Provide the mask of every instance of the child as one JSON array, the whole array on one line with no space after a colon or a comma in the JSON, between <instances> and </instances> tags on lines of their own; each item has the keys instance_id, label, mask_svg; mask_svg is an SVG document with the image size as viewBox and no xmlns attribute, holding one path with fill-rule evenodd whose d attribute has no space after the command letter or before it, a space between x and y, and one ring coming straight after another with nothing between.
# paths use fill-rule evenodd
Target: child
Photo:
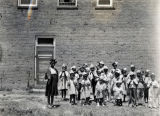
<instances>
[{"instance_id":1,"label":"child","mask_svg":"<svg viewBox=\"0 0 160 116\"><path fill-rule=\"evenodd\" d=\"M76 95L77 91L76 87L77 83L75 79L74 80L75 76L75 74L71 69L70 74L70 78L68 82L68 88L70 97L70 101L71 105L76 105L76 100L75 102L76 98Z\"/></svg>"},{"instance_id":2,"label":"child","mask_svg":"<svg viewBox=\"0 0 160 116\"><path fill-rule=\"evenodd\" d=\"M67 71L67 67L64 63L62 66L62 70L59 75L59 90L61 91L62 99L65 100L66 98L67 84L68 79L69 77L69 73Z\"/></svg>"},{"instance_id":3,"label":"child","mask_svg":"<svg viewBox=\"0 0 160 116\"><path fill-rule=\"evenodd\" d=\"M122 78L123 79L121 75L121 71L118 69L116 70L114 75L115 75L111 82L111 89L112 95L114 98L114 93L113 89L116 85L117 82L122 82Z\"/></svg>"},{"instance_id":4,"label":"child","mask_svg":"<svg viewBox=\"0 0 160 116\"><path fill-rule=\"evenodd\" d=\"M92 63L90 66L90 71L88 76L91 83L92 92L93 98L94 96L94 101L96 101L95 90L95 88L97 83L97 79L98 77L97 72L94 65Z\"/></svg>"},{"instance_id":5,"label":"child","mask_svg":"<svg viewBox=\"0 0 160 116\"><path fill-rule=\"evenodd\" d=\"M128 90L126 85L127 81L127 68L123 68L121 72L122 72L123 80L122 78L123 82L122 84L123 90L123 102L126 102L126 98Z\"/></svg>"},{"instance_id":6,"label":"child","mask_svg":"<svg viewBox=\"0 0 160 116\"><path fill-rule=\"evenodd\" d=\"M123 92L123 88L121 86L122 83L121 82L117 82L116 85L117 86L113 88L115 100L115 105L120 106L122 106Z\"/></svg>"},{"instance_id":7,"label":"child","mask_svg":"<svg viewBox=\"0 0 160 116\"><path fill-rule=\"evenodd\" d=\"M128 107L131 103L133 108L134 107L136 106L137 94L136 96L137 91L136 93L138 83L136 78L135 77L135 73L133 72L134 73L130 73L130 79L128 79L127 86L128 84L129 92L129 100Z\"/></svg>"},{"instance_id":8,"label":"child","mask_svg":"<svg viewBox=\"0 0 160 116\"><path fill-rule=\"evenodd\" d=\"M137 72L136 77L138 81L137 92L137 99L138 105L143 105L144 89L144 81L142 76L142 72L139 70L137 70Z\"/></svg>"},{"instance_id":9,"label":"child","mask_svg":"<svg viewBox=\"0 0 160 116\"><path fill-rule=\"evenodd\" d=\"M148 102L150 103L147 105L151 108L157 108L158 106L158 91L159 85L157 81L155 79L155 75L153 72L151 75L151 80L148 85L149 89L149 101Z\"/></svg>"},{"instance_id":10,"label":"child","mask_svg":"<svg viewBox=\"0 0 160 116\"><path fill-rule=\"evenodd\" d=\"M97 83L96 87L95 96L96 94L97 106L103 105L102 106L106 105L105 104L104 101L104 97L105 97L103 92L106 90L106 84L105 84L103 79L101 75L100 78Z\"/></svg>"},{"instance_id":11,"label":"child","mask_svg":"<svg viewBox=\"0 0 160 116\"><path fill-rule=\"evenodd\" d=\"M104 82L106 85L105 96L107 102L107 100L110 101L111 91L111 78L109 73L108 72L108 67L106 66L105 65L103 69L104 75ZM102 74L103 74L103 73L102 72Z\"/></svg>"},{"instance_id":12,"label":"child","mask_svg":"<svg viewBox=\"0 0 160 116\"><path fill-rule=\"evenodd\" d=\"M83 74L85 70L83 66L81 67L80 67L78 71L79 77L77 80L77 92L78 90L77 100L80 101L81 99L81 83L83 78Z\"/></svg>"},{"instance_id":13,"label":"child","mask_svg":"<svg viewBox=\"0 0 160 116\"><path fill-rule=\"evenodd\" d=\"M83 74L83 79L81 83L81 87L82 85L81 90L81 96L82 100L81 98L82 102L81 100L82 105L90 105L90 98L91 88L91 84L89 78L88 80L88 75L85 71Z\"/></svg>"},{"instance_id":14,"label":"child","mask_svg":"<svg viewBox=\"0 0 160 116\"><path fill-rule=\"evenodd\" d=\"M144 80L144 99L145 103L148 103L149 92L149 88L148 85L151 80L150 75L150 71L148 69L145 71Z\"/></svg>"}]
</instances>

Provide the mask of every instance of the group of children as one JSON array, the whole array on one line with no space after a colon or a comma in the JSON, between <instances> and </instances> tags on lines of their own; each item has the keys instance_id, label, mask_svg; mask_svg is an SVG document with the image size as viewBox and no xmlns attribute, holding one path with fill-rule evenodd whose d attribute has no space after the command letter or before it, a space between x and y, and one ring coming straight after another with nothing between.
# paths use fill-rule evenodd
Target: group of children
<instances>
[{"instance_id":1,"label":"group of children","mask_svg":"<svg viewBox=\"0 0 160 116\"><path fill-rule=\"evenodd\" d=\"M59 74L59 78L58 87L59 91L61 91L62 99L66 99L67 92L70 96L70 102L73 106L74 105L79 101L80 101L82 105L89 105L93 102L96 102L97 106L104 106L108 103L106 102L112 102L112 100L114 104L118 106L122 106L124 102L128 101L128 105L134 107L138 105L144 105L144 103L148 103L148 106L152 108L157 108L158 106L159 85L157 81L155 79L155 74L150 72L149 70L144 71L138 70L136 72L136 69L134 65L130 65L130 70L128 73L127 68L119 69L118 68L118 62L114 62L112 65L113 69L109 70L107 66L105 66L104 62L100 61L96 67L92 63L89 67L89 65L85 63L83 66L78 69L77 70L76 66L72 66L70 72L67 71L67 67L64 63L62 66L62 70Z\"/></svg>"}]
</instances>

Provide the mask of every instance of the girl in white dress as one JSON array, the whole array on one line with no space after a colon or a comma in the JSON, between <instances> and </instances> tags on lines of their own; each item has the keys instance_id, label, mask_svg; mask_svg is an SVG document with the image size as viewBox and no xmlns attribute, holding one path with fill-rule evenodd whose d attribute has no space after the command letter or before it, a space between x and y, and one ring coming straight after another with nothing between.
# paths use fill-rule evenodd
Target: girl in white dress
<instances>
[{"instance_id":1,"label":"girl in white dress","mask_svg":"<svg viewBox=\"0 0 160 116\"><path fill-rule=\"evenodd\" d=\"M62 99L65 100L66 98L67 84L67 82L69 78L69 74L67 70L67 67L64 63L62 66L62 70L59 75L59 81L58 86L59 84L59 90L61 91Z\"/></svg>"},{"instance_id":2,"label":"girl in white dress","mask_svg":"<svg viewBox=\"0 0 160 116\"><path fill-rule=\"evenodd\" d=\"M88 75L85 71L83 74L83 79L81 83L82 86L81 91L81 98L82 102L81 100L82 105L90 105L90 101L91 87L91 83L89 79L88 80Z\"/></svg>"},{"instance_id":3,"label":"girl in white dress","mask_svg":"<svg viewBox=\"0 0 160 116\"><path fill-rule=\"evenodd\" d=\"M76 104L76 100L77 88L77 81L76 81L74 72L71 70L70 73L70 79L69 79L67 84L68 86L68 90L70 97L70 102L73 106L74 105Z\"/></svg>"},{"instance_id":4,"label":"girl in white dress","mask_svg":"<svg viewBox=\"0 0 160 116\"><path fill-rule=\"evenodd\" d=\"M101 106L100 105L104 106L105 105L104 100L104 96L105 98L104 93L105 89L106 91L106 84L105 84L103 79L105 79L101 76L96 85L96 89L95 93L97 102L97 106Z\"/></svg>"},{"instance_id":5,"label":"girl in white dress","mask_svg":"<svg viewBox=\"0 0 160 116\"><path fill-rule=\"evenodd\" d=\"M159 85L157 81L155 79L155 75L153 72L151 75L151 80L148 85L149 89L149 99L148 104L149 102L148 106L151 108L158 108L158 93Z\"/></svg>"},{"instance_id":6,"label":"girl in white dress","mask_svg":"<svg viewBox=\"0 0 160 116\"><path fill-rule=\"evenodd\" d=\"M122 83L121 82L117 82L115 87L113 88L115 100L115 105L120 106L122 106L122 102L124 91L122 87L121 86Z\"/></svg>"}]
</instances>

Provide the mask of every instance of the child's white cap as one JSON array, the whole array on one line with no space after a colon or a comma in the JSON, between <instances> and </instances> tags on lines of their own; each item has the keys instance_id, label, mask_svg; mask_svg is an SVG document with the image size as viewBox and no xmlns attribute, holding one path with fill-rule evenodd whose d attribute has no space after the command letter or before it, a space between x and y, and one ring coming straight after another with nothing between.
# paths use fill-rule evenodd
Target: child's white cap
<instances>
[{"instance_id":1,"label":"child's white cap","mask_svg":"<svg viewBox=\"0 0 160 116\"><path fill-rule=\"evenodd\" d=\"M87 66L86 71L90 71L90 68L88 67Z\"/></svg>"},{"instance_id":2,"label":"child's white cap","mask_svg":"<svg viewBox=\"0 0 160 116\"><path fill-rule=\"evenodd\" d=\"M62 67L66 67L66 64L63 64Z\"/></svg>"},{"instance_id":3,"label":"child's white cap","mask_svg":"<svg viewBox=\"0 0 160 116\"><path fill-rule=\"evenodd\" d=\"M71 69L70 74L74 74L73 69L72 71Z\"/></svg>"},{"instance_id":4,"label":"child's white cap","mask_svg":"<svg viewBox=\"0 0 160 116\"><path fill-rule=\"evenodd\" d=\"M113 63L117 64L115 65L118 65L118 62L117 61Z\"/></svg>"},{"instance_id":5,"label":"child's white cap","mask_svg":"<svg viewBox=\"0 0 160 116\"><path fill-rule=\"evenodd\" d=\"M70 68L72 69L76 69L76 66L75 65Z\"/></svg>"},{"instance_id":6,"label":"child's white cap","mask_svg":"<svg viewBox=\"0 0 160 116\"><path fill-rule=\"evenodd\" d=\"M116 69L116 73L117 73L121 74L121 70L120 69Z\"/></svg>"},{"instance_id":7,"label":"child's white cap","mask_svg":"<svg viewBox=\"0 0 160 116\"><path fill-rule=\"evenodd\" d=\"M83 72L83 76L86 75L88 74L85 72Z\"/></svg>"},{"instance_id":8,"label":"child's white cap","mask_svg":"<svg viewBox=\"0 0 160 116\"><path fill-rule=\"evenodd\" d=\"M131 68L136 66L132 64L133 65L130 65Z\"/></svg>"},{"instance_id":9,"label":"child's white cap","mask_svg":"<svg viewBox=\"0 0 160 116\"><path fill-rule=\"evenodd\" d=\"M102 61L99 62L100 64L104 64L104 62Z\"/></svg>"},{"instance_id":10,"label":"child's white cap","mask_svg":"<svg viewBox=\"0 0 160 116\"><path fill-rule=\"evenodd\" d=\"M145 71L149 73L151 71L148 69Z\"/></svg>"},{"instance_id":11,"label":"child's white cap","mask_svg":"<svg viewBox=\"0 0 160 116\"><path fill-rule=\"evenodd\" d=\"M94 68L94 65L92 64L91 63L90 68Z\"/></svg>"},{"instance_id":12,"label":"child's white cap","mask_svg":"<svg viewBox=\"0 0 160 116\"><path fill-rule=\"evenodd\" d=\"M124 71L127 71L127 68L123 68Z\"/></svg>"},{"instance_id":13,"label":"child's white cap","mask_svg":"<svg viewBox=\"0 0 160 116\"><path fill-rule=\"evenodd\" d=\"M141 73L141 71L139 70L137 70L136 73Z\"/></svg>"},{"instance_id":14,"label":"child's white cap","mask_svg":"<svg viewBox=\"0 0 160 116\"><path fill-rule=\"evenodd\" d=\"M108 67L106 66L104 66L103 69L108 69Z\"/></svg>"},{"instance_id":15,"label":"child's white cap","mask_svg":"<svg viewBox=\"0 0 160 116\"><path fill-rule=\"evenodd\" d=\"M155 74L153 73L151 73L151 77L155 77Z\"/></svg>"}]
</instances>

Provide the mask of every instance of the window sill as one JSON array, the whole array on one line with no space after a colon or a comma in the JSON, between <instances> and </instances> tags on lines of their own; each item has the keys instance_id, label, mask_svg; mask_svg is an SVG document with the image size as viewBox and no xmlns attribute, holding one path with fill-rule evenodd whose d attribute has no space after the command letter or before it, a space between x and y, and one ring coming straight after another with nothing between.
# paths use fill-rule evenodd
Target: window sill
<instances>
[{"instance_id":1,"label":"window sill","mask_svg":"<svg viewBox=\"0 0 160 116\"><path fill-rule=\"evenodd\" d=\"M61 6L57 6L57 10L78 10L78 6L68 6L65 5Z\"/></svg>"},{"instance_id":2,"label":"window sill","mask_svg":"<svg viewBox=\"0 0 160 116\"><path fill-rule=\"evenodd\" d=\"M116 9L112 6L108 7L109 6L97 6L96 5L95 10L114 10Z\"/></svg>"}]
</instances>

